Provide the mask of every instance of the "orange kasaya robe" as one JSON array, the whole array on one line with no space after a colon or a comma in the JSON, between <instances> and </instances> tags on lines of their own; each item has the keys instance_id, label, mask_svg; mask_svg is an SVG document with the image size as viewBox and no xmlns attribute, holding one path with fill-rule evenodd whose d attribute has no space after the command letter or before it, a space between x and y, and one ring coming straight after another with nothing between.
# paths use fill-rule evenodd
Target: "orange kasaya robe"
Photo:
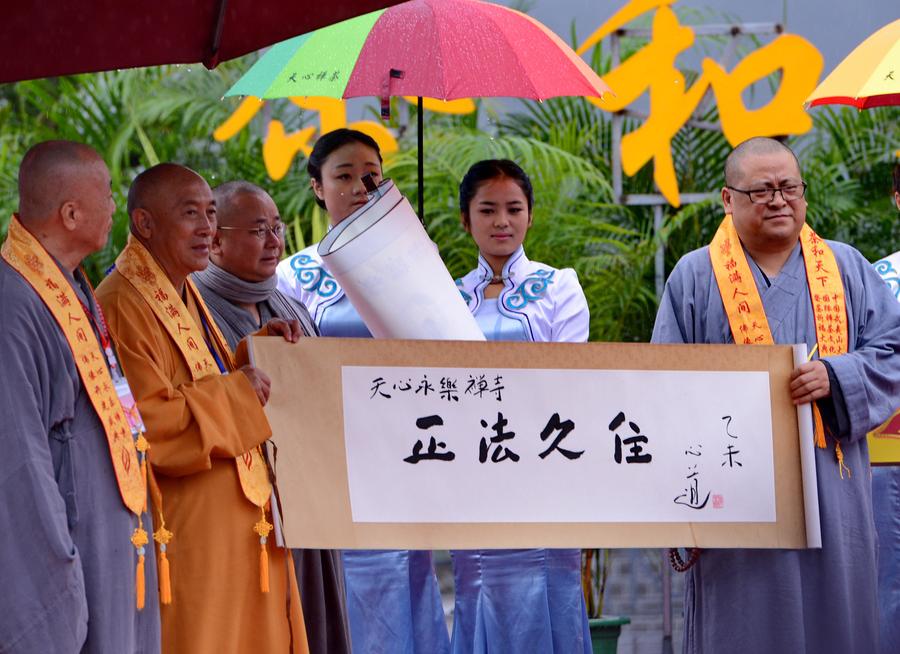
<instances>
[{"instance_id":1,"label":"orange kasaya robe","mask_svg":"<svg viewBox=\"0 0 900 654\"><path fill-rule=\"evenodd\" d=\"M162 494L162 507L167 528L175 535L166 548L171 570L172 603L162 606L162 652L200 654L286 653L309 654L295 573L289 551L275 546L273 534L268 544L269 593L260 592L260 538L253 530L261 511L243 495L234 460L271 436L269 424L252 386L242 373L208 376L193 382L188 364L139 291L116 269L98 286L97 293L147 429L151 463ZM184 307L200 326L199 307L188 292L178 307Z\"/></svg>"}]
</instances>

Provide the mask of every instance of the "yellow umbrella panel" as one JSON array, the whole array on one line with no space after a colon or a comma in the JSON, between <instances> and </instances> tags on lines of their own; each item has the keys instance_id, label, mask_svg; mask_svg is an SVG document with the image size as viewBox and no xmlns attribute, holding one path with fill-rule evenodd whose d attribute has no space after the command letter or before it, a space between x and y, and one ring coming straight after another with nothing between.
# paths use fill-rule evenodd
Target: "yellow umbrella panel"
<instances>
[{"instance_id":1,"label":"yellow umbrella panel","mask_svg":"<svg viewBox=\"0 0 900 654\"><path fill-rule=\"evenodd\" d=\"M852 51L816 89L805 101L810 106L833 104L843 104L855 106L859 109L890 105L900 105L900 18L875 32Z\"/></svg>"}]
</instances>

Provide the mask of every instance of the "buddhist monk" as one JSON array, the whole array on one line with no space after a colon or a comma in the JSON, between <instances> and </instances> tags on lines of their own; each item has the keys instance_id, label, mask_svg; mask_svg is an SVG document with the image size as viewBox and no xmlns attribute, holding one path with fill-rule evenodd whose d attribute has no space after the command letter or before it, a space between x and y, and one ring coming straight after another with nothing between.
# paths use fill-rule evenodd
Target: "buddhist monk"
<instances>
[{"instance_id":1,"label":"buddhist monk","mask_svg":"<svg viewBox=\"0 0 900 654\"><path fill-rule=\"evenodd\" d=\"M105 247L115 211L107 165L91 147L68 141L49 141L33 146L20 164L18 212L12 216L0 263L0 444L0 582L0 652L44 653L155 653L159 651L159 618L155 558L148 542L153 533L142 466L145 438L129 403L128 384L90 285L79 267L84 257Z\"/></svg>"},{"instance_id":2,"label":"buddhist monk","mask_svg":"<svg viewBox=\"0 0 900 654\"><path fill-rule=\"evenodd\" d=\"M811 403L815 419L815 459L822 538L821 549L796 550L704 549L686 579L684 651L696 653L821 652L878 652L878 609L876 595L876 543L866 434L894 412L900 389L900 307L871 265L852 246L821 238L807 223L806 183L794 152L776 140L756 137L737 146L726 161L722 198L725 215L711 244L686 255L678 262L668 279L654 328L654 343L807 344L813 358L794 369L788 389L794 404Z\"/></svg>"},{"instance_id":3,"label":"buddhist monk","mask_svg":"<svg viewBox=\"0 0 900 654\"><path fill-rule=\"evenodd\" d=\"M250 365L236 368L229 348L188 275L207 267L211 242L216 226L216 206L209 185L200 175L183 166L167 163L145 170L131 184L128 199L131 235L112 272L98 288L98 296L118 341L123 362L133 380L134 393L148 430L150 461L162 495L160 521L172 534L165 546L170 568L171 602L161 607L163 651L199 654L229 652L307 652L306 638L294 570L288 551L276 546L271 509L272 492L267 465L259 447L271 434L263 409L271 384L266 374ZM295 340L301 335L299 323L275 319L263 331Z\"/></svg>"},{"instance_id":4,"label":"buddhist monk","mask_svg":"<svg viewBox=\"0 0 900 654\"><path fill-rule=\"evenodd\" d=\"M191 275L223 334L233 350L245 336L256 331L273 317L299 321L305 336L316 336L318 332L305 306L277 289L276 269L284 250L284 225L275 202L262 188L245 181L231 181L212 189L217 210L217 229L212 241L209 267ZM350 641L341 553L334 550L296 549L292 551L298 579L310 652L314 654L350 654Z\"/></svg>"}]
</instances>

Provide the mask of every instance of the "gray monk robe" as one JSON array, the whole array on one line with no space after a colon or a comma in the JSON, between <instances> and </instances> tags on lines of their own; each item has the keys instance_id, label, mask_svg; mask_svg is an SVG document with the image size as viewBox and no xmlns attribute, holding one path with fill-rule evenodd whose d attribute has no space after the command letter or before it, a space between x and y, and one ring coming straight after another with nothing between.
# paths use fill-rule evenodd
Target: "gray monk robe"
<instances>
[{"instance_id":1,"label":"gray monk robe","mask_svg":"<svg viewBox=\"0 0 900 654\"><path fill-rule=\"evenodd\" d=\"M864 654L878 652L878 607L876 593L876 538L872 512L868 449L865 434L891 415L900 393L900 306L868 262L852 247L827 240L839 264L847 301L849 353L824 359L830 367L832 399L818 402L826 421L840 438L845 461L853 476L841 478L835 458L834 440L828 438L828 449L815 449L823 547L817 550L704 550L686 580L684 651L697 653ZM668 279L653 333L653 343L734 343L706 247L683 256ZM768 280L751 257L747 256L776 344L816 343L816 332L803 258L799 243L779 274Z\"/></svg>"},{"instance_id":2,"label":"gray monk robe","mask_svg":"<svg viewBox=\"0 0 900 654\"><path fill-rule=\"evenodd\" d=\"M146 603L142 611L135 610L135 550L129 540L137 518L124 506L111 462L107 437L83 387L67 342L49 310L25 280L4 261L0 263L0 499L0 652L36 654L87 652L108 654L159 653L160 634L155 560L149 545L145 563ZM66 272L82 301L95 310L89 297ZM152 534L152 523L145 512L144 528Z\"/></svg>"},{"instance_id":3,"label":"gray monk robe","mask_svg":"<svg viewBox=\"0 0 900 654\"><path fill-rule=\"evenodd\" d=\"M276 278L261 283L245 282L210 262L208 269L192 276L217 324L233 350L243 337L259 330L271 318L298 319L306 336L317 336L318 332L305 307L276 289ZM292 553L297 574L310 654L350 654L350 644L342 563L339 550L304 550L294 549ZM260 323L245 309L235 303L256 303L261 319Z\"/></svg>"}]
</instances>

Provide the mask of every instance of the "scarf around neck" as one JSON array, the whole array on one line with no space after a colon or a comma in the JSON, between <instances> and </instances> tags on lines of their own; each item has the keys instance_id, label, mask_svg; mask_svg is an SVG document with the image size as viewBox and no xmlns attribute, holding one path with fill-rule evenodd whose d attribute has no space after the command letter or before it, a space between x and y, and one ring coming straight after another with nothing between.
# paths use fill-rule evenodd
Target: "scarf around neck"
<instances>
[{"instance_id":1,"label":"scarf around neck","mask_svg":"<svg viewBox=\"0 0 900 654\"><path fill-rule=\"evenodd\" d=\"M244 304L267 304L273 315L286 320L298 320L306 336L316 336L316 331L308 312L302 305L292 300L277 289L277 275L260 282L252 282L241 279L210 261L206 269L192 275L208 305L215 315L218 324L233 350L242 338L256 331L260 328L249 312L239 305Z\"/></svg>"}]
</instances>

